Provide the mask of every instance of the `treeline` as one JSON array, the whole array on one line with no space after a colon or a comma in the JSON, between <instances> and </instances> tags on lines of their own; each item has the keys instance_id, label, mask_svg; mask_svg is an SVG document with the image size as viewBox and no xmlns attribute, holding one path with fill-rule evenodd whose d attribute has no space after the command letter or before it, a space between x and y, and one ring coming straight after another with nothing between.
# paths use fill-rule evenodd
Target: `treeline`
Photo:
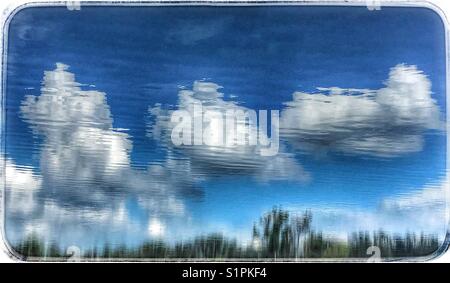
<instances>
[{"instance_id":1,"label":"treeline","mask_svg":"<svg viewBox=\"0 0 450 283\"><path fill-rule=\"evenodd\" d=\"M223 259L228 258L247 258L251 259L262 258L282 259L309 258L368 258L367 249L373 245L379 249L381 258L413 257L430 255L438 249L440 244L436 235L431 235L408 233L404 235L390 234L380 230L372 233L366 232L351 233L346 241L326 236L321 232L314 231L311 226L312 220L312 214L308 211L298 215L279 208L275 208L263 216L253 227L251 243L243 245L235 239L230 239L219 233L215 233L197 237L192 240L170 244L160 240L150 241L136 247L106 245L102 247L81 251L79 256L83 259L122 258L132 259L149 258L158 258L162 259L181 258ZM30 236L14 247L15 251L25 257L44 258L57 258L66 259L70 257L65 249L60 248L55 243L46 244L36 236Z\"/></svg>"},{"instance_id":2,"label":"treeline","mask_svg":"<svg viewBox=\"0 0 450 283\"><path fill-rule=\"evenodd\" d=\"M436 235L426 235L422 233L419 235L412 233L407 233L404 235L390 235L383 231L378 231L371 234L366 232L353 233L348 241L349 249L349 257L362 257L367 256L364 249L371 246L379 247L381 256L386 258L405 257L416 257L429 255L438 250L440 243Z\"/></svg>"}]
</instances>

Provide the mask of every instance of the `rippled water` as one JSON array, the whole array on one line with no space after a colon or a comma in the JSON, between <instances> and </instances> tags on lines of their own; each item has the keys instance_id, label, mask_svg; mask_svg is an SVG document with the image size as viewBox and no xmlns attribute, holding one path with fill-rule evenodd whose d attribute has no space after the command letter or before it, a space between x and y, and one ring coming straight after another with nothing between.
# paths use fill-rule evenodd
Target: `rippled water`
<instances>
[{"instance_id":1,"label":"rippled water","mask_svg":"<svg viewBox=\"0 0 450 283\"><path fill-rule=\"evenodd\" d=\"M244 257L365 257L368 246L379 246L384 257L427 255L435 251L444 240L447 230L447 207L445 74L443 34L436 15L424 9L384 9L374 19L365 8L293 7L204 7L128 8L82 7L81 11L69 11L64 8L32 8L23 10L12 19L9 30L4 133L5 229L7 241L22 254L41 257L65 255L69 246L81 248L85 256L145 257ZM225 119L226 111L259 115L259 110L268 110L267 131L261 131L261 118L238 121L235 128L228 128ZM177 144L173 134L181 120L172 118L175 112L189 116L184 132L193 144ZM347 22L357 22L367 29L349 28ZM233 144L243 131L245 144ZM386 31L381 41L373 37L381 30ZM210 252L207 245L220 246L220 251ZM397 25L410 22L410 17L423 24ZM255 144L250 144L251 134L256 137ZM194 105L201 105L201 110L196 112ZM221 115L205 117L212 112Z\"/></svg>"}]
</instances>

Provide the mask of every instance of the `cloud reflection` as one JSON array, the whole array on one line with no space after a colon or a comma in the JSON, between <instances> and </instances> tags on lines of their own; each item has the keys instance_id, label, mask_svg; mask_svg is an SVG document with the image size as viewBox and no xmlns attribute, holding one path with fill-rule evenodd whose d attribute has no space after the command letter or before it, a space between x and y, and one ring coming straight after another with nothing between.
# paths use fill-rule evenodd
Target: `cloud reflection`
<instances>
[{"instance_id":1,"label":"cloud reflection","mask_svg":"<svg viewBox=\"0 0 450 283\"><path fill-rule=\"evenodd\" d=\"M129 135L113 128L113 122L105 93L92 90L82 90L74 75L68 71L69 66L59 63L53 71L46 71L44 77L40 96L28 95L21 105L22 118L30 125L34 134L43 140L40 150L40 165L36 172L30 168L19 167L11 160L6 160L6 212L9 225L7 231L9 239L22 239L24 235L31 233L42 234L47 239L58 237L79 241L85 237L86 241L100 239L109 233L118 232L127 229L139 235L140 227L126 207L126 202L131 196L135 197L140 210L144 211L143 217L151 216L153 220L162 223L169 217L184 217L186 212L182 198L190 190L195 190L193 180L183 172L186 165L183 161L168 161L164 164L152 164L145 170L131 170L129 154L133 146Z\"/></svg>"},{"instance_id":2,"label":"cloud reflection","mask_svg":"<svg viewBox=\"0 0 450 283\"><path fill-rule=\"evenodd\" d=\"M232 146L228 146L227 142L216 144L212 141L200 145L174 146L171 140L171 133L176 124L170 121L172 111L158 104L148 110L154 120L149 126L149 135L167 147L169 151L180 153L188 158L192 167L190 174L204 177L248 175L263 183L276 180L293 181L307 181L309 176L291 154L281 151L275 156L266 157L260 155L262 148L259 144L251 145L248 141L244 144L236 144ZM233 101L224 100L223 93L219 92L220 86L211 82L195 81L192 90L180 90L178 94L178 104L175 110L184 110L192 117L199 114L194 112L194 105L202 105L202 116L209 112L220 113L224 115L229 111L233 113L239 112L246 113L251 110ZM211 134L209 136L204 133L203 140L213 137L220 135L216 132L224 130L210 121L204 121L202 125L202 132ZM238 122L236 126L236 132L248 130L255 137L258 130L256 124L242 125ZM225 140L236 136L229 127L225 127L223 135ZM192 135L191 131L186 133ZM266 135L263 139L268 139Z\"/></svg>"},{"instance_id":3,"label":"cloud reflection","mask_svg":"<svg viewBox=\"0 0 450 283\"><path fill-rule=\"evenodd\" d=\"M282 144L279 154L273 157L260 156L258 145L223 147L207 145L184 147L176 147L171 143L170 134L174 125L170 122L170 109L158 104L148 110L153 117L147 133L165 149L166 157L162 162L150 165L144 170L131 169L130 156L132 144L129 134L113 127L113 120L105 93L93 90L83 90L66 65L58 63L53 71L45 72L40 96L27 95L21 106L21 114L36 136L42 138L39 169L16 165L12 159L5 160L7 233L9 239L22 240L26 234L36 233L47 239L59 240L68 243L78 243L83 239L93 246L98 239L134 240L138 241L151 237L168 237L172 230L195 231L186 204L186 195L206 180L213 181L221 177L248 176L261 183L276 181L306 181L309 177L295 157ZM341 152L385 156L392 156L421 150L425 130L442 130L441 112L431 97L430 83L424 74L412 66L399 65L392 69L385 87L379 90L363 90L332 88L319 90L328 94L295 93L293 101L287 103L281 117L282 137L289 144L306 151L323 147ZM395 230L415 228L425 230L443 228L444 187L431 186L420 193L396 198L386 198L375 213L328 207L318 207L317 224L326 231L382 228ZM217 83L196 81L191 90L180 90L176 109L190 111L191 103L202 103L205 111L248 110L237 102L225 100ZM131 195L139 208L130 209L128 202ZM209 132L214 131L214 125L205 123L203 130Z\"/></svg>"},{"instance_id":4,"label":"cloud reflection","mask_svg":"<svg viewBox=\"0 0 450 283\"><path fill-rule=\"evenodd\" d=\"M321 150L330 150L338 152L388 157L419 151L423 148L423 133L427 130L444 130L444 124L441 120L441 114L435 100L431 96L431 83L424 73L415 67L401 64L392 68L385 87L377 90L359 89L319 88L320 93L311 94L300 92L294 92L292 101L286 103L286 108L282 113L280 124L282 136L297 148L305 152Z\"/></svg>"}]
</instances>

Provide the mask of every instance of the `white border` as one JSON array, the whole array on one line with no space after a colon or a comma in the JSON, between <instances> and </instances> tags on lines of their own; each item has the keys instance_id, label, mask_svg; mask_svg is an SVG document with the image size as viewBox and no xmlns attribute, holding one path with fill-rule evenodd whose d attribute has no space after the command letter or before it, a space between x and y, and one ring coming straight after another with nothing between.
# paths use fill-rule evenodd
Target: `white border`
<instances>
[{"instance_id":1,"label":"white border","mask_svg":"<svg viewBox=\"0 0 450 283\"><path fill-rule=\"evenodd\" d=\"M341 1L301 0L297 1L293 0L284 1L280 0L265 1L265 0L248 1L230 0L226 1L204 0L189 1L177 0L153 1L142 2L130 1L110 1L84 0L82 5L99 5L134 6L145 5L150 6L187 5L204 5L217 6L227 5L231 6L236 5L324 5L365 6L372 4L381 3L381 8L384 6L396 6L423 7L428 8L436 12L444 22L446 37L447 66L446 71L449 75L449 64L448 60L449 56L449 40L448 21L445 15L450 15L450 1L446 0L413 1L405 0L391 1L365 0ZM3 50L6 41L3 36L7 37L7 27L12 16L24 7L48 5L46 6L64 6L68 1L49 0L43 1L9 0L11 1L0 1L0 5L2 29L0 51L2 55L6 54ZM4 232L4 228L3 221L4 217L3 204L3 178L0 181L0 227L1 232L0 247L0 263L9 262L16 262L18 259L13 255L9 253L10 249L6 246L3 238ZM450 160L450 154L448 151L450 143L450 138L448 134L450 120L448 111L450 104L448 97L450 86L449 80L447 78L447 106L446 116L447 118L447 167ZM3 72L6 65L6 56L2 57L2 75L0 121L0 125L3 125L4 117L3 108L3 93L4 85ZM443 254L433 255L428 262L450 263L450 250ZM238 259L239 262L262 262L265 260L252 260ZM332 260L328 259L320 261L352 261L352 259L343 259ZM450 191L449 184L447 184L447 200L450 199ZM450 202L447 201L447 213L450 218ZM429 260L429 257L412 259L415 261ZM3 153L4 146L3 141L0 141L0 152ZM450 235L448 231L446 242L450 241ZM206 262L203 259L194 260L195 262ZM4 164L0 164L0 170L4 170ZM213 260L208 260L207 262L218 262ZM309 259L296 261L311 261ZM231 261L218 261L226 263ZM1 127L2 132L5 128ZM157 259L150 261L155 262ZM3 172L0 176L3 177Z\"/></svg>"}]
</instances>

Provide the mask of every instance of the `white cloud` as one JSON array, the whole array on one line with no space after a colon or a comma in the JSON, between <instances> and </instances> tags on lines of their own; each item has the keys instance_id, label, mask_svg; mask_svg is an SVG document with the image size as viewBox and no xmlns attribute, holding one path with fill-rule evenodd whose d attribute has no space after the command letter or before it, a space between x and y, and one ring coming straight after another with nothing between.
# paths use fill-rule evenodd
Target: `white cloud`
<instances>
[{"instance_id":1,"label":"white cloud","mask_svg":"<svg viewBox=\"0 0 450 283\"><path fill-rule=\"evenodd\" d=\"M128 139L128 135L114 130L112 126L112 120L105 93L94 91L85 91L80 89L80 84L76 82L73 74L67 71L68 66L58 63L55 71L45 71L44 83L39 97L28 95L20 108L26 122L31 126L35 133L44 137L45 141L41 153L41 162L40 167L42 172L48 172L47 177L63 180L71 180L78 182L85 180L91 180L100 176L104 177L113 178L129 165L129 152L131 148L131 143Z\"/></svg>"},{"instance_id":2,"label":"white cloud","mask_svg":"<svg viewBox=\"0 0 450 283\"><path fill-rule=\"evenodd\" d=\"M94 203L104 200L110 194L111 187L125 188L125 193L139 193L143 191L154 191L168 193L172 184L167 181L167 174L175 174L168 169L157 165L148 166L147 171L131 170L129 156L132 146L129 135L112 127L113 122L105 93L92 90L81 90L80 84L76 82L74 74L67 71L68 66L58 63L55 70L45 72L41 96L27 96L21 107L23 118L31 127L36 135L43 137L43 142L41 147L40 168L44 186L57 187L60 195L67 195L72 201L78 197L84 201L88 199ZM180 183L185 179L179 178ZM122 193L120 188L117 193Z\"/></svg>"},{"instance_id":3,"label":"white cloud","mask_svg":"<svg viewBox=\"0 0 450 283\"><path fill-rule=\"evenodd\" d=\"M132 146L129 135L120 130L113 128L113 122L105 93L93 90L83 90L73 74L68 71L68 66L58 63L55 70L45 72L41 94L37 96L27 96L21 107L22 116L32 129L34 134L42 138L40 149L40 166L34 171L30 168L17 165L13 160L6 160L6 188L5 193L6 207L5 212L8 226L7 233L8 239L14 241L23 239L28 233L35 232L47 239L58 239L64 244L70 240L75 242L90 241L107 238L114 234L120 238L123 234L144 237L139 233L148 229L131 218L125 206L126 197L135 197L138 206L144 213L143 217L156 217L162 221L166 218L184 218L186 212L181 192L187 193L193 186L193 180L183 172L186 163L182 161L168 161L159 165L151 165L145 170L132 169L129 156ZM123 233L123 229L130 233Z\"/></svg>"},{"instance_id":4,"label":"white cloud","mask_svg":"<svg viewBox=\"0 0 450 283\"><path fill-rule=\"evenodd\" d=\"M429 185L420 190L416 192L407 194L394 198L389 198L384 200L381 206L383 210L388 211L401 211L423 209L431 208L436 209L443 211L445 209L448 187L448 181L446 181L441 184L435 185Z\"/></svg>"},{"instance_id":5,"label":"white cloud","mask_svg":"<svg viewBox=\"0 0 450 283\"><path fill-rule=\"evenodd\" d=\"M307 209L311 210L313 217L313 225L316 229L335 236L345 239L349 232L366 231L377 231L381 229L386 232L403 234L407 232L416 233L435 234L442 240L444 239L448 230L449 218L448 209L449 197L448 178L438 182L429 184L421 188L415 189L408 192L387 197L381 200L376 208L370 208L346 206L336 206L331 203L324 205L313 205L304 208L296 207L287 208L296 211Z\"/></svg>"},{"instance_id":6,"label":"white cloud","mask_svg":"<svg viewBox=\"0 0 450 283\"><path fill-rule=\"evenodd\" d=\"M437 183L431 183L418 190L395 197L386 199L380 204L379 211L398 222L398 228L402 227L410 230L414 227L417 230L421 229L425 231L436 231L444 234L448 230L449 218L449 208L450 198L448 177L444 180ZM413 227L407 227L409 225Z\"/></svg>"},{"instance_id":7,"label":"white cloud","mask_svg":"<svg viewBox=\"0 0 450 283\"><path fill-rule=\"evenodd\" d=\"M14 205L10 207L11 211L15 213L23 213L25 214L30 213L34 210L36 206L35 193L41 188L42 178L33 172L32 168L24 166L19 167L14 165L11 160L8 159L4 161L5 171L4 172L5 187L12 192L8 195L7 202L13 203Z\"/></svg>"},{"instance_id":8,"label":"white cloud","mask_svg":"<svg viewBox=\"0 0 450 283\"><path fill-rule=\"evenodd\" d=\"M281 122L281 135L292 144L305 151L321 149L378 156L393 156L401 154L420 151L423 146L423 133L427 130L444 130L444 125L440 118L441 114L435 100L431 96L431 81L419 70L415 66L397 65L391 69L388 79L385 83L385 87L377 90L329 88L319 88L320 93L311 94L299 92L293 93L293 101L286 103L286 108L282 113Z\"/></svg>"},{"instance_id":9,"label":"white cloud","mask_svg":"<svg viewBox=\"0 0 450 283\"><path fill-rule=\"evenodd\" d=\"M308 175L289 153L281 152L274 156L268 157L262 156L261 151L263 147L259 143L250 145L248 135L245 144L234 143L229 139L235 139L237 132L247 131L257 137L257 125L245 125L245 120L238 120L234 133L227 127L219 127L214 123L214 117L204 118L202 127L203 141L195 145L195 136L192 132L192 128L184 134L194 137L194 144L186 146L175 146L171 140L172 129L177 125L169 120L172 111L165 110L158 104L148 110L154 119L153 123L149 125L149 135L165 145L169 151L180 152L189 159L191 174L202 178L206 176L247 175L252 176L259 181L266 182L273 180L289 180L304 181L308 179ZM219 113L224 115L229 111L247 113L249 109L232 101L225 101L223 93L219 92L220 86L211 82L195 81L192 90L179 90L177 110L185 110L192 118L199 114L194 112L194 105L202 105L201 116L208 116L204 113ZM217 143L218 131L224 131L220 136L224 139Z\"/></svg>"}]
</instances>

